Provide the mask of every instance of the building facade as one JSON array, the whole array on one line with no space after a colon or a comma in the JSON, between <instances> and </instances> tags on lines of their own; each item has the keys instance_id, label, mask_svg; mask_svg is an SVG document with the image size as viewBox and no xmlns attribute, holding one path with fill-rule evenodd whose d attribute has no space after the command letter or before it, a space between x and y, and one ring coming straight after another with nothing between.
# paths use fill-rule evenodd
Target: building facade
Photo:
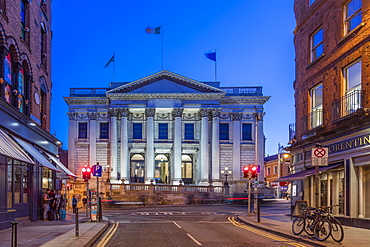
<instances>
[{"instance_id":1,"label":"building facade","mask_svg":"<svg viewBox=\"0 0 370 247\"><path fill-rule=\"evenodd\" d=\"M271 188L275 188L276 190L275 196L278 198L286 198L290 196L290 183L285 181L274 181L280 178L288 176L290 173L291 166L290 165L290 153L279 153L274 155L268 156L264 158L264 166L265 182L266 186Z\"/></svg>"},{"instance_id":2,"label":"building facade","mask_svg":"<svg viewBox=\"0 0 370 247\"><path fill-rule=\"evenodd\" d=\"M49 133L50 127L51 76L50 72L51 28L51 16L50 1L2 0L0 6L0 118L0 229L11 227L10 222L14 221L15 217L28 216L32 222L41 219L41 201L43 189L61 189L63 179L68 178L67 174L72 175L68 170L63 171L57 157L58 148L61 144L56 138Z\"/></svg>"},{"instance_id":3,"label":"building facade","mask_svg":"<svg viewBox=\"0 0 370 247\"><path fill-rule=\"evenodd\" d=\"M370 216L370 158L370 122L369 114L370 100L369 86L370 32L369 21L370 0L296 0L294 4L296 19L295 41L296 53L296 79L294 83L296 114L296 131L295 136L291 141L290 151L293 156L294 175L287 179L294 182L292 189L293 201L303 199L308 201L310 206L321 205L340 205L334 208L334 213L343 217L343 223L355 225L363 225ZM328 166L319 167L318 179L315 178L316 173L311 160L312 148L328 147Z\"/></svg>"},{"instance_id":4,"label":"building facade","mask_svg":"<svg viewBox=\"0 0 370 247\"><path fill-rule=\"evenodd\" d=\"M75 174L81 174L81 168L87 165L91 166L97 163L103 166L111 183L147 183L212 185L221 184L224 178L220 171L227 166L232 172L228 179L236 184L243 181L242 167L246 164L263 163L264 147L263 120L264 110L263 105L270 97L262 96L262 87L220 87L219 82L200 82L165 70L135 81L124 83L111 83L109 88L72 88L69 97L64 97L69 107L69 162L69 166ZM106 187L102 184L98 191L104 191ZM91 185L94 189L95 180L91 180Z\"/></svg>"}]
</instances>

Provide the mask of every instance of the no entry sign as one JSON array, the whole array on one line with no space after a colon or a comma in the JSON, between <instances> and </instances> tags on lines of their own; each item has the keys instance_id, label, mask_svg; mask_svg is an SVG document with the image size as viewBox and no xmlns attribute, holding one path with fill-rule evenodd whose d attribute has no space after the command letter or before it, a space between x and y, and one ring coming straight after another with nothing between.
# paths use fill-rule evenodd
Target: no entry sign
<instances>
[{"instance_id":1,"label":"no entry sign","mask_svg":"<svg viewBox=\"0 0 370 247\"><path fill-rule=\"evenodd\" d=\"M312 148L312 157L311 155L312 165L315 166L328 166L328 148L319 147L317 148Z\"/></svg>"}]
</instances>

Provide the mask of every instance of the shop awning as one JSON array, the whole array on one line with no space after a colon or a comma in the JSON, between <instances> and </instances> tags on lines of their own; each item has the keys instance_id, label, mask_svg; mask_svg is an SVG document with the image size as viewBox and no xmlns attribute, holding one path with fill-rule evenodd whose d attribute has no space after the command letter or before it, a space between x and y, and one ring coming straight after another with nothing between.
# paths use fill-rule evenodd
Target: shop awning
<instances>
[{"instance_id":1,"label":"shop awning","mask_svg":"<svg viewBox=\"0 0 370 247\"><path fill-rule=\"evenodd\" d=\"M309 176L314 175L315 175L315 168L310 168L303 171L299 172L283 177L273 180L276 182L280 182L289 181L287 182L302 180ZM319 173L335 168L339 166L343 165L343 163L336 163L338 164L334 164L327 166L323 166L319 167Z\"/></svg>"},{"instance_id":2,"label":"shop awning","mask_svg":"<svg viewBox=\"0 0 370 247\"><path fill-rule=\"evenodd\" d=\"M29 164L35 164L31 158L19 147L19 145L4 132L0 129L0 154L17 160L25 162Z\"/></svg>"},{"instance_id":3,"label":"shop awning","mask_svg":"<svg viewBox=\"0 0 370 247\"><path fill-rule=\"evenodd\" d=\"M72 177L78 177L70 171L62 164L58 158L52 155L47 153L47 154L54 163L55 161L55 165L56 163L58 168L59 167L63 172L65 172L67 176Z\"/></svg>"},{"instance_id":4,"label":"shop awning","mask_svg":"<svg viewBox=\"0 0 370 247\"><path fill-rule=\"evenodd\" d=\"M29 143L22 140L18 138L13 136L16 141L32 156L43 166L55 171L60 172L60 170L59 170L44 157L34 146Z\"/></svg>"}]
</instances>

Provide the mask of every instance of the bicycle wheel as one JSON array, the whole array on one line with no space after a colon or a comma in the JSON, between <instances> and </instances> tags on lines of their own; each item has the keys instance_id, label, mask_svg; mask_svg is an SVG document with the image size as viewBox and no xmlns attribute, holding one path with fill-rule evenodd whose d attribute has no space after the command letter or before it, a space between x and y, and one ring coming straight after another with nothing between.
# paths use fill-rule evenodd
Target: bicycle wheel
<instances>
[{"instance_id":1,"label":"bicycle wheel","mask_svg":"<svg viewBox=\"0 0 370 247\"><path fill-rule=\"evenodd\" d=\"M316 239L320 241L324 241L325 240L330 236L331 232L331 225L329 221L325 219L319 219L315 224L313 228L314 230L314 234Z\"/></svg>"},{"instance_id":2,"label":"bicycle wheel","mask_svg":"<svg viewBox=\"0 0 370 247\"><path fill-rule=\"evenodd\" d=\"M314 235L313 226L315 222L315 217L314 217L310 215L307 215L305 221L305 225L304 229L306 233L310 236L313 236Z\"/></svg>"},{"instance_id":3,"label":"bicycle wheel","mask_svg":"<svg viewBox=\"0 0 370 247\"><path fill-rule=\"evenodd\" d=\"M330 219L331 225L331 236L333 240L337 242L341 242L343 240L344 236L344 232L343 228L341 224L337 219L333 218Z\"/></svg>"},{"instance_id":4,"label":"bicycle wheel","mask_svg":"<svg viewBox=\"0 0 370 247\"><path fill-rule=\"evenodd\" d=\"M293 220L292 225L292 232L296 235L298 235L302 233L304 229L305 224L305 220L304 217L300 216L298 217L297 217Z\"/></svg>"}]
</instances>

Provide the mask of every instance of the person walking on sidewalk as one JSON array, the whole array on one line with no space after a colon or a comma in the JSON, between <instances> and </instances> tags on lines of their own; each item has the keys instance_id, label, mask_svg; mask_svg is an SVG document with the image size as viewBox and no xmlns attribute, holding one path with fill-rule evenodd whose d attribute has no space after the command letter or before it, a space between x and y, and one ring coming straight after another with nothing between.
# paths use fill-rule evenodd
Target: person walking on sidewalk
<instances>
[{"instance_id":1,"label":"person walking on sidewalk","mask_svg":"<svg viewBox=\"0 0 370 247\"><path fill-rule=\"evenodd\" d=\"M50 201L54 199L52 198L51 198L49 194L50 194L50 189L46 189L46 190L43 195L43 220L48 220L48 211L50 211Z\"/></svg>"},{"instance_id":2,"label":"person walking on sidewalk","mask_svg":"<svg viewBox=\"0 0 370 247\"><path fill-rule=\"evenodd\" d=\"M72 202L73 214L75 214L77 210L77 200L75 196L76 195L73 195Z\"/></svg>"}]
</instances>

